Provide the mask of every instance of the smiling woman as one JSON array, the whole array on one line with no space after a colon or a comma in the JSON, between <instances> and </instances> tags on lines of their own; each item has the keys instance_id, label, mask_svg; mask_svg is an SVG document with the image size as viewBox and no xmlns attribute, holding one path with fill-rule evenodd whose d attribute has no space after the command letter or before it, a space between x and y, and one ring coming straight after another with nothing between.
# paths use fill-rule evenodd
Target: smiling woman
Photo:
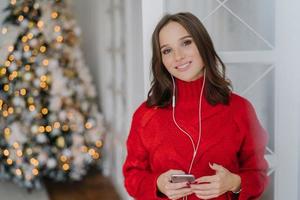
<instances>
[{"instance_id":1,"label":"smiling woman","mask_svg":"<svg viewBox=\"0 0 300 200\"><path fill-rule=\"evenodd\" d=\"M164 65L170 74L172 74L177 78L186 81L191 81L196 80L203 75L203 71L204 65L202 58L192 37L186 30L183 26L176 22L169 22L166 26L162 28L159 35L159 39L161 46L161 50L162 60Z\"/></svg>"},{"instance_id":2,"label":"smiling woman","mask_svg":"<svg viewBox=\"0 0 300 200\"><path fill-rule=\"evenodd\" d=\"M267 142L267 134L260 124L253 107L249 101L230 91L230 81L225 79L225 66L217 54L210 37L199 19L190 13L178 13L172 15L166 14L156 26L152 36L152 68L153 78L147 100L136 111L133 116L131 128L127 143L128 154L123 167L126 188L129 194L136 199L204 199L210 199L227 200L237 198L244 200L259 198L267 186L268 179L266 173L268 166L264 156L265 147ZM194 182L185 181L177 183L171 181L172 175L183 175L196 177Z\"/></svg>"}]
</instances>

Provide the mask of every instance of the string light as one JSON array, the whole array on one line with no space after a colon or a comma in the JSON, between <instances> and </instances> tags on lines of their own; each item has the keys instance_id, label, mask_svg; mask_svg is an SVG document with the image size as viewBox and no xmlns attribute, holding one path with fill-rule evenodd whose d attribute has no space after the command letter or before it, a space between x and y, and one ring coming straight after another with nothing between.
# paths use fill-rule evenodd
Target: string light
<instances>
[{"instance_id":1,"label":"string light","mask_svg":"<svg viewBox=\"0 0 300 200\"><path fill-rule=\"evenodd\" d=\"M9 60L6 60L4 64L6 67L9 67L11 63Z\"/></svg>"},{"instance_id":2,"label":"string light","mask_svg":"<svg viewBox=\"0 0 300 200\"><path fill-rule=\"evenodd\" d=\"M68 131L69 130L69 126L65 124L62 126L62 130L64 131Z\"/></svg>"},{"instance_id":3,"label":"string light","mask_svg":"<svg viewBox=\"0 0 300 200\"><path fill-rule=\"evenodd\" d=\"M46 88L47 86L46 82L40 82L40 87L42 88Z\"/></svg>"},{"instance_id":4,"label":"string light","mask_svg":"<svg viewBox=\"0 0 300 200\"><path fill-rule=\"evenodd\" d=\"M32 56L29 58L29 62L34 63L36 59L36 58Z\"/></svg>"},{"instance_id":5,"label":"string light","mask_svg":"<svg viewBox=\"0 0 300 200\"><path fill-rule=\"evenodd\" d=\"M29 97L27 100L28 104L33 104L34 102L34 101L33 97Z\"/></svg>"},{"instance_id":6,"label":"string light","mask_svg":"<svg viewBox=\"0 0 300 200\"><path fill-rule=\"evenodd\" d=\"M43 115L47 115L48 113L48 109L47 108L43 108L41 111Z\"/></svg>"},{"instance_id":7,"label":"string light","mask_svg":"<svg viewBox=\"0 0 300 200\"><path fill-rule=\"evenodd\" d=\"M3 111L2 113L3 117L8 117L8 112L7 111Z\"/></svg>"},{"instance_id":8,"label":"string light","mask_svg":"<svg viewBox=\"0 0 300 200\"><path fill-rule=\"evenodd\" d=\"M43 126L39 126L39 128L38 129L40 133L46 132L45 131L45 127Z\"/></svg>"},{"instance_id":9,"label":"string light","mask_svg":"<svg viewBox=\"0 0 300 200\"><path fill-rule=\"evenodd\" d=\"M47 80L47 76L43 75L40 77L40 80L45 82Z\"/></svg>"},{"instance_id":10,"label":"string light","mask_svg":"<svg viewBox=\"0 0 300 200\"><path fill-rule=\"evenodd\" d=\"M97 140L95 144L97 145L95 146L99 148L102 147L103 144L102 141L98 140L98 142Z\"/></svg>"},{"instance_id":11,"label":"string light","mask_svg":"<svg viewBox=\"0 0 300 200\"><path fill-rule=\"evenodd\" d=\"M35 23L31 21L28 23L28 26L31 30L35 25Z\"/></svg>"},{"instance_id":12,"label":"string light","mask_svg":"<svg viewBox=\"0 0 300 200\"><path fill-rule=\"evenodd\" d=\"M21 150L17 150L16 154L17 154L18 157L22 157L23 154Z\"/></svg>"},{"instance_id":13,"label":"string light","mask_svg":"<svg viewBox=\"0 0 300 200\"><path fill-rule=\"evenodd\" d=\"M31 148L27 148L26 151L27 154L30 155L33 153L32 149Z\"/></svg>"},{"instance_id":14,"label":"string light","mask_svg":"<svg viewBox=\"0 0 300 200\"><path fill-rule=\"evenodd\" d=\"M69 170L70 166L69 168L69 164L65 163L65 165L64 163L62 167L63 169L65 171Z\"/></svg>"},{"instance_id":15,"label":"string light","mask_svg":"<svg viewBox=\"0 0 300 200\"><path fill-rule=\"evenodd\" d=\"M40 50L41 53L44 53L46 51L46 47L45 46L41 46L39 50Z\"/></svg>"},{"instance_id":16,"label":"string light","mask_svg":"<svg viewBox=\"0 0 300 200\"><path fill-rule=\"evenodd\" d=\"M21 146L16 142L14 142L13 145L14 148L17 149Z\"/></svg>"},{"instance_id":17,"label":"string light","mask_svg":"<svg viewBox=\"0 0 300 200\"><path fill-rule=\"evenodd\" d=\"M61 36L57 36L56 39L57 42L61 43L63 41L63 37Z\"/></svg>"},{"instance_id":18,"label":"string light","mask_svg":"<svg viewBox=\"0 0 300 200\"><path fill-rule=\"evenodd\" d=\"M32 113L35 109L35 106L34 105L30 105L29 108L29 109Z\"/></svg>"},{"instance_id":19,"label":"string light","mask_svg":"<svg viewBox=\"0 0 300 200\"><path fill-rule=\"evenodd\" d=\"M52 131L52 127L49 125L47 126L46 126L45 130L46 128L46 132L48 132L48 133Z\"/></svg>"},{"instance_id":20,"label":"string light","mask_svg":"<svg viewBox=\"0 0 300 200\"><path fill-rule=\"evenodd\" d=\"M59 122L55 122L53 125L54 128L56 129L60 128L60 123Z\"/></svg>"},{"instance_id":21,"label":"string light","mask_svg":"<svg viewBox=\"0 0 300 200\"><path fill-rule=\"evenodd\" d=\"M1 32L3 33L1 34L6 34L8 30L6 27L3 27Z\"/></svg>"},{"instance_id":22,"label":"string light","mask_svg":"<svg viewBox=\"0 0 300 200\"><path fill-rule=\"evenodd\" d=\"M23 48L25 52L29 51L30 50L30 46L29 45L25 45Z\"/></svg>"},{"instance_id":23,"label":"string light","mask_svg":"<svg viewBox=\"0 0 300 200\"><path fill-rule=\"evenodd\" d=\"M15 5L16 4L16 0L11 0L10 3L11 5Z\"/></svg>"},{"instance_id":24,"label":"string light","mask_svg":"<svg viewBox=\"0 0 300 200\"><path fill-rule=\"evenodd\" d=\"M6 68L3 68L0 70L0 74L1 76L6 74L7 71Z\"/></svg>"},{"instance_id":25,"label":"string light","mask_svg":"<svg viewBox=\"0 0 300 200\"><path fill-rule=\"evenodd\" d=\"M42 63L44 66L48 66L49 62L48 59L44 59L42 62Z\"/></svg>"},{"instance_id":26,"label":"string light","mask_svg":"<svg viewBox=\"0 0 300 200\"><path fill-rule=\"evenodd\" d=\"M21 22L24 20L24 16L22 15L21 14L18 18L18 21Z\"/></svg>"},{"instance_id":27,"label":"string light","mask_svg":"<svg viewBox=\"0 0 300 200\"><path fill-rule=\"evenodd\" d=\"M9 156L10 153L9 152L6 148L3 152L4 157L5 156Z\"/></svg>"},{"instance_id":28,"label":"string light","mask_svg":"<svg viewBox=\"0 0 300 200\"><path fill-rule=\"evenodd\" d=\"M20 94L23 96L25 96L27 92L26 89L23 88L20 90Z\"/></svg>"},{"instance_id":29,"label":"string light","mask_svg":"<svg viewBox=\"0 0 300 200\"><path fill-rule=\"evenodd\" d=\"M37 49L35 49L32 51L32 55L37 56L38 54L39 53Z\"/></svg>"},{"instance_id":30,"label":"string light","mask_svg":"<svg viewBox=\"0 0 300 200\"><path fill-rule=\"evenodd\" d=\"M96 151L92 148L88 150L88 152L92 157L94 155Z\"/></svg>"},{"instance_id":31,"label":"string light","mask_svg":"<svg viewBox=\"0 0 300 200\"><path fill-rule=\"evenodd\" d=\"M90 122L86 122L88 123L85 123L85 128L88 129L92 128L92 124Z\"/></svg>"},{"instance_id":32,"label":"string light","mask_svg":"<svg viewBox=\"0 0 300 200\"><path fill-rule=\"evenodd\" d=\"M33 8L37 10L40 6L38 3L35 3L33 7L35 7Z\"/></svg>"},{"instance_id":33,"label":"string light","mask_svg":"<svg viewBox=\"0 0 300 200\"><path fill-rule=\"evenodd\" d=\"M35 176L37 176L39 172L38 170L34 168L32 171L32 174Z\"/></svg>"},{"instance_id":34,"label":"string light","mask_svg":"<svg viewBox=\"0 0 300 200\"><path fill-rule=\"evenodd\" d=\"M27 6L26 5L23 9L23 12L27 13L29 11L29 7Z\"/></svg>"},{"instance_id":35,"label":"string light","mask_svg":"<svg viewBox=\"0 0 300 200\"><path fill-rule=\"evenodd\" d=\"M16 175L21 176L22 175L22 171L20 169L16 169L15 173L16 171Z\"/></svg>"},{"instance_id":36,"label":"string light","mask_svg":"<svg viewBox=\"0 0 300 200\"><path fill-rule=\"evenodd\" d=\"M8 158L6 161L8 165L12 165L13 162L12 159Z\"/></svg>"},{"instance_id":37,"label":"string light","mask_svg":"<svg viewBox=\"0 0 300 200\"><path fill-rule=\"evenodd\" d=\"M28 33L27 35L28 39L32 39L33 38L33 34L32 33Z\"/></svg>"},{"instance_id":38,"label":"string light","mask_svg":"<svg viewBox=\"0 0 300 200\"><path fill-rule=\"evenodd\" d=\"M81 149L82 152L87 153L88 152L88 148L86 146L82 146Z\"/></svg>"},{"instance_id":39,"label":"string light","mask_svg":"<svg viewBox=\"0 0 300 200\"><path fill-rule=\"evenodd\" d=\"M24 44L25 43L28 41L28 37L27 36L23 36L21 40Z\"/></svg>"},{"instance_id":40,"label":"string light","mask_svg":"<svg viewBox=\"0 0 300 200\"><path fill-rule=\"evenodd\" d=\"M14 110L14 108L13 107L9 107L8 109L8 113L11 114L13 114Z\"/></svg>"},{"instance_id":41,"label":"string light","mask_svg":"<svg viewBox=\"0 0 300 200\"><path fill-rule=\"evenodd\" d=\"M98 152L96 152L96 153L92 155L92 158L96 160L97 158L98 160L100 156Z\"/></svg>"},{"instance_id":42,"label":"string light","mask_svg":"<svg viewBox=\"0 0 300 200\"><path fill-rule=\"evenodd\" d=\"M52 19L56 19L58 17L58 13L54 11L54 12L51 13L51 15Z\"/></svg>"},{"instance_id":43,"label":"string light","mask_svg":"<svg viewBox=\"0 0 300 200\"><path fill-rule=\"evenodd\" d=\"M8 57L9 61L13 61L14 59L14 54L13 56L12 54Z\"/></svg>"},{"instance_id":44,"label":"string light","mask_svg":"<svg viewBox=\"0 0 300 200\"><path fill-rule=\"evenodd\" d=\"M39 165L39 161L37 159L33 158L31 158L30 161L31 164L36 167L37 166Z\"/></svg>"},{"instance_id":45,"label":"string light","mask_svg":"<svg viewBox=\"0 0 300 200\"><path fill-rule=\"evenodd\" d=\"M60 157L60 159L62 162L66 162L67 161L67 157L63 155Z\"/></svg>"},{"instance_id":46,"label":"string light","mask_svg":"<svg viewBox=\"0 0 300 200\"><path fill-rule=\"evenodd\" d=\"M10 80L12 80L18 76L18 72L16 71L14 71L10 74L9 79Z\"/></svg>"},{"instance_id":47,"label":"string light","mask_svg":"<svg viewBox=\"0 0 300 200\"><path fill-rule=\"evenodd\" d=\"M9 47L8 45L8 51L11 52L15 49L14 48L11 44Z\"/></svg>"},{"instance_id":48,"label":"string light","mask_svg":"<svg viewBox=\"0 0 300 200\"><path fill-rule=\"evenodd\" d=\"M7 128L4 129L4 135L6 140L8 140L9 139L11 134L10 130L11 129L7 127Z\"/></svg>"},{"instance_id":49,"label":"string light","mask_svg":"<svg viewBox=\"0 0 300 200\"><path fill-rule=\"evenodd\" d=\"M40 20L40 22L39 20L37 24L38 28L42 29L44 25L44 22Z\"/></svg>"},{"instance_id":50,"label":"string light","mask_svg":"<svg viewBox=\"0 0 300 200\"><path fill-rule=\"evenodd\" d=\"M58 25L57 24L54 28L55 33L56 32L59 32L61 29L62 28Z\"/></svg>"},{"instance_id":51,"label":"string light","mask_svg":"<svg viewBox=\"0 0 300 200\"><path fill-rule=\"evenodd\" d=\"M5 84L3 87L3 89L5 92L9 91L10 88L8 84Z\"/></svg>"},{"instance_id":52,"label":"string light","mask_svg":"<svg viewBox=\"0 0 300 200\"><path fill-rule=\"evenodd\" d=\"M30 71L31 66L28 64L25 65L25 70L28 71Z\"/></svg>"}]
</instances>

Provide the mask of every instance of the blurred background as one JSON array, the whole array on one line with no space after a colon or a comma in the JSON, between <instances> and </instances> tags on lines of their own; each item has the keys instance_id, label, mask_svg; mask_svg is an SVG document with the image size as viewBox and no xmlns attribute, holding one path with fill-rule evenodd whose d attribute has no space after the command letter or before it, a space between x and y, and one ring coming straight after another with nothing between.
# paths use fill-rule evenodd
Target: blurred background
<instances>
[{"instance_id":1,"label":"blurred background","mask_svg":"<svg viewBox=\"0 0 300 200\"><path fill-rule=\"evenodd\" d=\"M61 77L73 87L65 83L66 90L73 95L62 94L62 109L72 113L78 113L84 119L81 126L92 135L94 130L96 136L90 136L99 143L92 144L90 139L83 136L84 131L78 131L78 127L75 129L79 139L71 139L69 143L68 137L72 137L72 132L63 130L54 137L47 136L48 142L31 141L32 146L54 146L60 150L67 149L83 137L86 142L83 151L92 158L87 158L82 154L85 161L91 170L71 176L71 170L65 167L73 164L63 160L68 153L61 151L57 163L73 180L75 175L75 183L61 177L56 176L59 171L59 166L51 177L52 169L48 172L50 179L55 177L58 183L47 179L40 184L20 184L22 179L15 178L15 183L7 182L4 175L0 176L4 181L0 181L0 199L10 200L25 199L131 199L125 190L123 184L122 167L126 154L125 142L129 131L132 113L139 104L144 101L150 85L150 75L149 70L151 54L150 38L155 25L163 14L184 11L192 12L203 22L214 42L215 47L227 67L227 76L232 80L234 91L250 100L254 105L260 121L269 134L269 142L265 156L269 164L270 184L262 199L267 200L299 199L300 173L299 133L300 129L300 90L298 85L300 80L299 54L300 50L300 28L298 24L300 4L297 0L173 0L70 0L61 7L55 7L47 1L35 0L41 9L41 16L48 10L50 19L40 18L37 22L37 29L45 35L45 39L38 37L40 54L42 44L49 42L45 55L51 57L49 66L53 66L53 71L45 72L46 79L45 84L51 85L51 81L47 81L62 64L62 47L51 42L51 37L57 44L69 41L67 45L70 49L67 53L63 51L63 58L69 60L74 59L77 67L72 68L66 63ZM12 98L7 96L8 91L4 90L4 68L13 73L8 68L15 58L7 64L11 52L17 52L16 41L25 42L17 36L27 27L19 17L20 11L8 12L1 11L0 21L5 21L8 15L14 16L19 22L14 26L2 25L0 37L0 64L2 72L1 81L2 104ZM6 168L10 166L4 147L9 146L5 126L12 123L5 121L2 113L1 133L7 142L2 142L0 155L2 163L0 173L11 173ZM60 22L65 32L58 30L63 38L61 42L55 30L56 25L50 22L53 12L63 13L65 9L70 10L63 15ZM0 11L15 1L0 0ZM65 103L66 96L70 97L78 112L72 110L70 104ZM48 108L50 112L61 116L59 108ZM77 107L81 104L95 105L99 108ZM38 157L39 165L33 169L39 169L43 159ZM83 85L79 92L73 85ZM89 98L85 99L79 94L84 92ZM39 20L45 20L41 28L38 24ZM68 119L68 125L72 131L72 121ZM26 37L34 29L28 28ZM14 44L15 48L11 51L7 48ZM21 72L22 78L27 77L26 72ZM44 90L39 90L39 96L44 95ZM52 61L59 60L58 64L51 65ZM60 121L59 117L52 122L54 128L55 122ZM33 97L43 102L42 97ZM97 110L97 113L90 113L89 110ZM52 150L42 150L49 154ZM67 35L73 31L73 36ZM29 59L33 55L24 57ZM76 71L75 75L69 71ZM47 166L51 165L45 161Z\"/></svg>"}]
</instances>

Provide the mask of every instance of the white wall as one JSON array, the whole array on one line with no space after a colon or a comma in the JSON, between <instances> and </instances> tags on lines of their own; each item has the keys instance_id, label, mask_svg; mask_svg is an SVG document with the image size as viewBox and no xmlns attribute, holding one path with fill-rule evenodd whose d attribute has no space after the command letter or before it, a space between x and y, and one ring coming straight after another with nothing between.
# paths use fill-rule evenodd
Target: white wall
<instances>
[{"instance_id":1,"label":"white wall","mask_svg":"<svg viewBox=\"0 0 300 200\"><path fill-rule=\"evenodd\" d=\"M101 80L99 77L101 76L101 72L100 67L104 64L102 64L104 59L101 47L101 43L103 43L104 35L103 30L105 26L103 23L103 15L102 13L106 11L102 9L104 1L102 0L89 0L85 1L79 0L72 0L73 12L74 16L76 19L81 29L82 33L81 43L84 56L86 63L90 68L94 83L95 83L98 94L100 94L102 90L101 84ZM100 96L98 96L100 102Z\"/></svg>"},{"instance_id":2,"label":"white wall","mask_svg":"<svg viewBox=\"0 0 300 200\"><path fill-rule=\"evenodd\" d=\"M132 114L136 108L144 99L144 76L142 42L142 35L141 2L138 0L91 0L86 1L74 0L74 13L78 19L79 24L83 30L83 47L86 57L86 61L91 68L98 87L101 107L107 122L107 134L105 142L103 164L102 166L104 174L111 177L113 182L123 199L130 198L124 188L122 172L122 167L126 154L126 146L125 144L129 130Z\"/></svg>"},{"instance_id":3,"label":"white wall","mask_svg":"<svg viewBox=\"0 0 300 200\"><path fill-rule=\"evenodd\" d=\"M300 72L299 56L300 48L300 27L298 22L297 22L300 17L299 8L300 10L300 1L295 0L276 1L276 22L276 41L277 61L278 65L276 79L277 77L276 92L278 101L276 103L277 113L276 124L279 132L277 142L279 148L278 155L278 173L276 189L276 199L300 199L299 191L300 171L300 167L299 163L300 159L300 122L300 88L299 90Z\"/></svg>"}]
</instances>

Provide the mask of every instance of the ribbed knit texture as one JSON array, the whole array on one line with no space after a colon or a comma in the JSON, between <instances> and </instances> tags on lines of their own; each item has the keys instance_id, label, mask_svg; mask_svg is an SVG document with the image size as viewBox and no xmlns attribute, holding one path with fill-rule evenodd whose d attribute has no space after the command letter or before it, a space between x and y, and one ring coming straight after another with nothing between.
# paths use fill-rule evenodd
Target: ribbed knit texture
<instances>
[{"instance_id":1,"label":"ribbed knit texture","mask_svg":"<svg viewBox=\"0 0 300 200\"><path fill-rule=\"evenodd\" d=\"M198 154L197 154L192 172L197 177L214 175L215 171L210 168L208 163L215 163L221 165L230 171L240 175L242 179L242 191L238 199L245 200L250 198L255 199L259 197L266 186L267 180L266 172L267 164L264 158L264 150L267 140L267 135L257 119L255 112L251 104L245 99L232 93L229 106L219 104L215 106L210 105L203 96L202 109L202 136ZM127 142L127 148L128 154L123 167L123 171L125 179L125 186L130 195L139 200L168 199L158 195L156 184L157 179L159 175L171 169L182 170L187 172L192 158L193 150L191 143L187 136L180 131L175 125L172 119L172 110L171 106L161 109L153 107L149 108L144 102L137 110L133 117L130 133ZM195 81L187 82L176 80L176 92L177 92L175 116L179 125L191 135L196 145L197 142L199 127L198 111L200 90L203 82L203 77ZM229 192L228 193L218 197L217 200L234 198L233 194ZM197 199L195 195L190 195L188 199L191 200Z\"/></svg>"}]
</instances>

